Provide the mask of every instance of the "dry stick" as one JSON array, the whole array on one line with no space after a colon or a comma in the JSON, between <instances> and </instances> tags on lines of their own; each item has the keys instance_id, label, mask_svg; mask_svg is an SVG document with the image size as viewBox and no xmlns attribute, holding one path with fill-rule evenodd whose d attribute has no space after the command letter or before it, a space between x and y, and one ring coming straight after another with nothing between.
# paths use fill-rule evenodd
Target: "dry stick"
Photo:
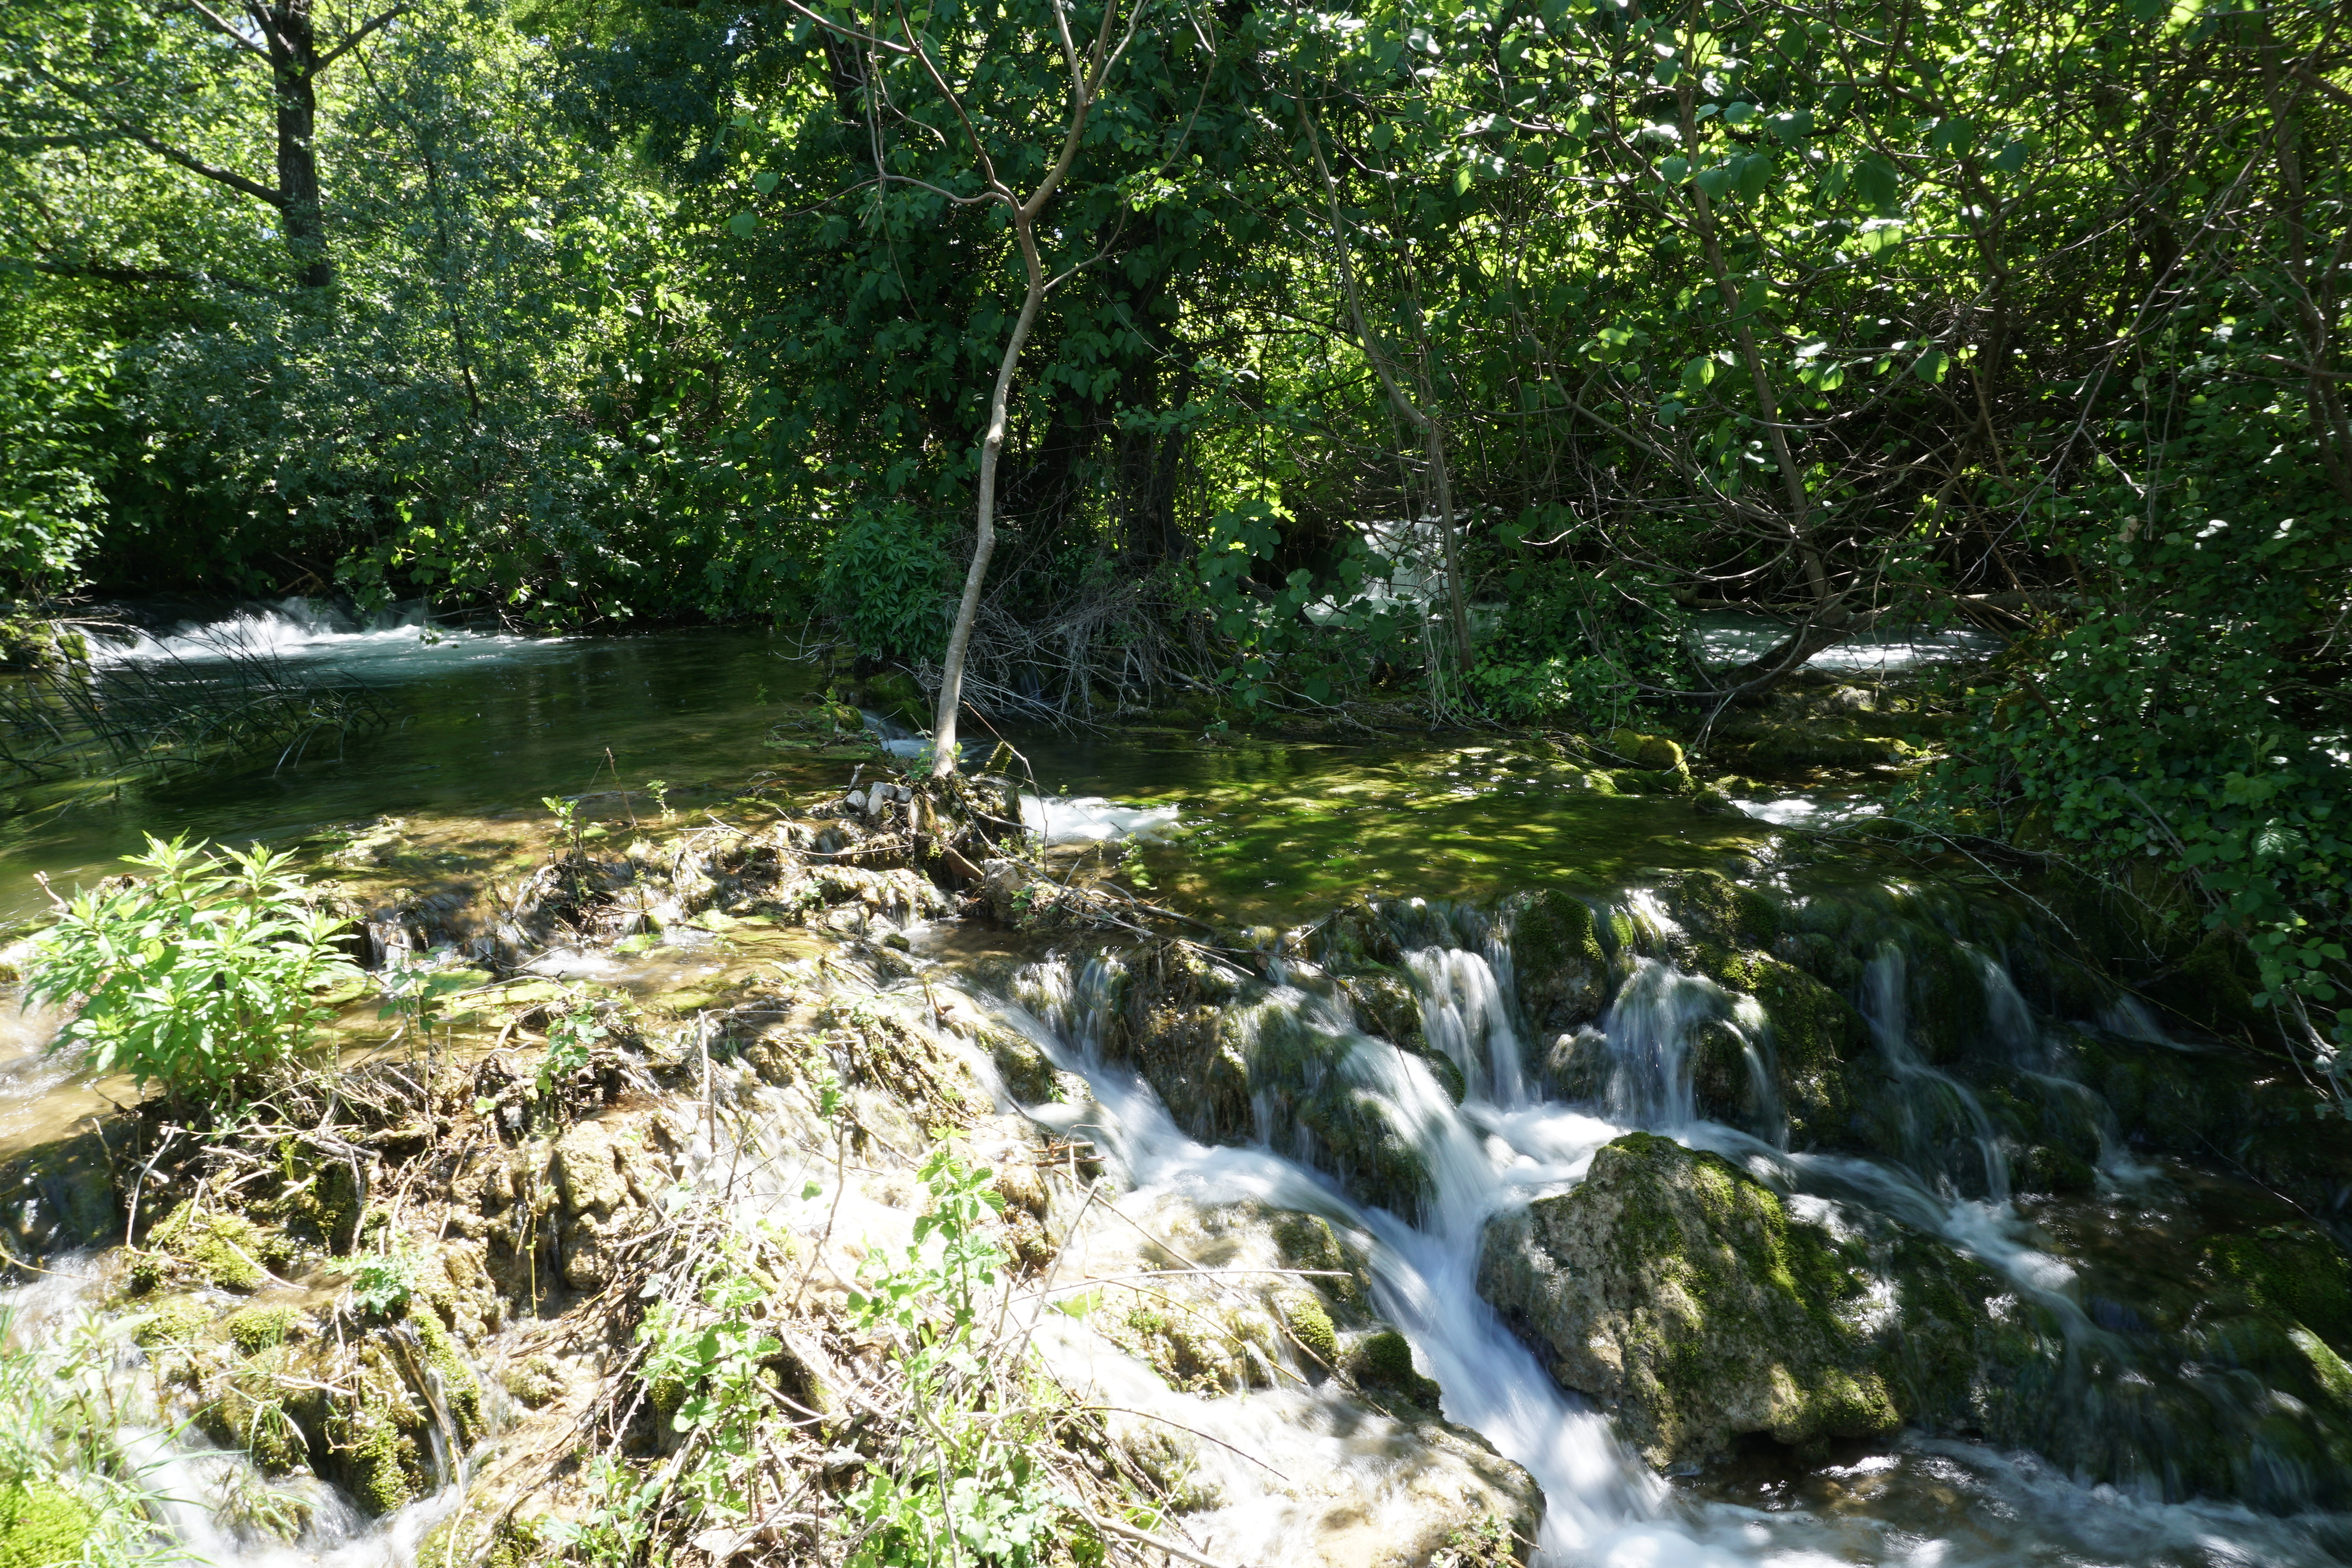
<instances>
[{"instance_id":1,"label":"dry stick","mask_svg":"<svg viewBox=\"0 0 2352 1568\"><path fill-rule=\"evenodd\" d=\"M1087 1511L1072 1506L1071 1511L1094 1528L1136 1542L1203 1568L1229 1568L1228 1564L1176 1542L1118 1521L1097 1516Z\"/></svg>"}]
</instances>

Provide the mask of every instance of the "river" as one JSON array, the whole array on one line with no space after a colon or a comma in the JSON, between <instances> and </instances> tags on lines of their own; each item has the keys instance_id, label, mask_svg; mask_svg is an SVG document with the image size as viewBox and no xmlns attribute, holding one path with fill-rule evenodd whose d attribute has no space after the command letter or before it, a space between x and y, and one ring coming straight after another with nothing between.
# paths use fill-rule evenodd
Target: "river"
<instances>
[{"instance_id":1,"label":"river","mask_svg":"<svg viewBox=\"0 0 2352 1568\"><path fill-rule=\"evenodd\" d=\"M2128 1325L2180 1312L2163 1277L2210 1224L2263 1222L2278 1202L2227 1175L2097 1134L2095 1170L2063 1197L2026 1191L1986 1083L1921 1056L1914 931L1968 956L1980 1049L2116 1125L2114 1114L2066 1066L2068 1039L2156 1040L2152 1017L2128 1006L2079 1018L2027 999L2013 971L2032 962L2026 925L1938 915L1937 890L1894 883L1879 862L1824 866L1775 830L1820 808L1801 792L1748 801L1742 816L1702 815L1678 800L1564 793L1540 754L1507 741L1236 740L1142 726L1084 736L1013 734L1039 785L1034 816L1064 841L1133 833L1157 897L1225 929L1286 927L1369 898L1404 956L1423 1027L1467 1085L1457 1103L1423 1061L1376 1040L1312 964L1294 973L1278 958L1249 983L1251 1028L1314 1030L1417 1154L1428 1184L1409 1215L1366 1201L1280 1125L1214 1143L1188 1134L1150 1083L1100 1048L1117 958L1072 942L976 967L940 928L910 931L922 981L946 983L1087 1082L1086 1123L1138 1205L1255 1202L1319 1213L1366 1243L1380 1314L1404 1332L1446 1415L1532 1471L1547 1497L1540 1560L1555 1568L1773 1564L2298 1565L2347 1561L2352 1541L2335 1458L2271 1465L2281 1394L2219 1397ZM1479 1240L1490 1218L1575 1187L1604 1144L1643 1126L1723 1154L1813 1211L1895 1218L1989 1267L2066 1328L2068 1383L2045 1445L1990 1446L1922 1435L1662 1475L1644 1465L1479 1296ZM299 846L384 817L452 823L542 823L542 799L625 790L642 808L652 779L687 810L764 773L789 789L838 788L843 762L761 742L822 680L783 636L719 631L555 640L345 624L289 606L247 615L227 632L288 663L362 679L380 693L385 725L281 766L28 795L0 826L0 915L22 919L41 908L37 871L58 886L94 881L147 832ZM1849 996L1914 1127L1888 1154L1790 1153L1769 1116L1736 1125L1701 1114L1686 1056L1700 1029L1743 1017L1736 995L1683 965L1674 920L1648 890L1683 872L1724 871L1797 909L1854 900L1882 914L1883 932L1853 968ZM1224 1498L1200 1526L1231 1562L1285 1563L1300 1522L1296 1501L1262 1478L1289 1467L1358 1464L1296 1395L1198 1399L1134 1384L1127 1397L1187 1401ZM1612 997L1593 1025L1606 1087L1573 1101L1549 1097L1535 1063L1546 1047L1516 998L1509 895L1569 889L1615 929ZM401 1561L425 1515L384 1527L343 1526L313 1543L342 1562ZM29 1065L38 1031L20 1024L9 1092L24 1100L72 1090ZM2248 1462L2168 1464L2177 1444L2242 1448ZM201 667L205 643L183 635L109 656L152 657L158 645ZM1032 1109L1049 1126L1080 1113L1048 1103ZM2192 1479L2235 1478L2207 1496Z\"/></svg>"}]
</instances>

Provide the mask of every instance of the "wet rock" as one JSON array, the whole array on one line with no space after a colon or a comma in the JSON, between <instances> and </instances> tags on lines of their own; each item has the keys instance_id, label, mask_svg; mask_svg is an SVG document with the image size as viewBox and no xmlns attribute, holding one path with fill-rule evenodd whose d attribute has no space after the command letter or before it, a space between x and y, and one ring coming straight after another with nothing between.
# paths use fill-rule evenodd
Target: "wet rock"
<instances>
[{"instance_id":1,"label":"wet rock","mask_svg":"<svg viewBox=\"0 0 2352 1568\"><path fill-rule=\"evenodd\" d=\"M18 1257L35 1262L53 1253L109 1242L119 1235L123 1218L115 1189L113 1151L107 1138L122 1136L91 1132L42 1145L0 1165L0 1228L5 1228L10 1250Z\"/></svg>"},{"instance_id":2,"label":"wet rock","mask_svg":"<svg viewBox=\"0 0 2352 1568\"><path fill-rule=\"evenodd\" d=\"M1607 998L1608 970L1593 912L1584 902L1556 889L1510 902L1506 907L1512 953L1513 978L1522 1016L1539 1034L1570 1030L1597 1018Z\"/></svg>"},{"instance_id":3,"label":"wet rock","mask_svg":"<svg viewBox=\"0 0 2352 1568\"><path fill-rule=\"evenodd\" d=\"M1833 1146L1854 1142L1857 1100L1878 1087L1883 1072L1869 1053L1868 1029L1845 998L1800 969L1756 951L1717 953L1707 971L1719 983L1755 997L1769 1028L1764 1045L1771 1083L1722 1093L1701 1112L1743 1111L1730 1119L1747 1124L1759 1108L1757 1087L1765 1087L1785 1118L1791 1147Z\"/></svg>"},{"instance_id":4,"label":"wet rock","mask_svg":"<svg viewBox=\"0 0 2352 1568\"><path fill-rule=\"evenodd\" d=\"M1554 1037L1535 1064L1537 1080L1546 1097L1573 1103L1597 1103L1606 1095L1611 1069L1606 1037L1590 1025Z\"/></svg>"},{"instance_id":5,"label":"wet rock","mask_svg":"<svg viewBox=\"0 0 2352 1568\"><path fill-rule=\"evenodd\" d=\"M2017 1366L2039 1355L2039 1339L1994 1320L1990 1302L2002 1294L1983 1270L1925 1239L1903 1237L1898 1270L1881 1271L1862 1242L1794 1218L1779 1196L1724 1160L1644 1133L1629 1133L1597 1154L1581 1187L1489 1222L1479 1263L1479 1292L1546 1358L1561 1386L1592 1396L1652 1466L1685 1467L1724 1454L1740 1435L1757 1431L1788 1444L1888 1433L1908 1417L1942 1429L2012 1429L2004 1400Z\"/></svg>"}]
</instances>

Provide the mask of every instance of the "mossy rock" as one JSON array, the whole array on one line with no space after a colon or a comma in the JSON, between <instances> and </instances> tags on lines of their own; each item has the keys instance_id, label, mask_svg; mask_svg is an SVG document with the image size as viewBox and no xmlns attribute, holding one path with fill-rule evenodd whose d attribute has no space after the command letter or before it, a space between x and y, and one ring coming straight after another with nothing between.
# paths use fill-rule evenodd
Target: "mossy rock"
<instances>
[{"instance_id":1,"label":"mossy rock","mask_svg":"<svg viewBox=\"0 0 2352 1568\"><path fill-rule=\"evenodd\" d=\"M991 1058L1007 1091L1020 1105L1036 1105L1058 1100L1061 1096L1056 1069L1042 1051L1033 1042L1011 1031L993 1031L987 1040Z\"/></svg>"},{"instance_id":2,"label":"mossy rock","mask_svg":"<svg viewBox=\"0 0 2352 1568\"><path fill-rule=\"evenodd\" d=\"M1768 948L1782 930L1780 905L1768 894L1744 885L1717 872L1702 870L1685 873L1671 879L1661 891L1673 917L1694 937L1727 947Z\"/></svg>"},{"instance_id":3,"label":"mossy rock","mask_svg":"<svg viewBox=\"0 0 2352 1568\"><path fill-rule=\"evenodd\" d=\"M82 1563L98 1522L96 1514L79 1497L52 1483L37 1480L0 1492L0 1568L49 1568Z\"/></svg>"},{"instance_id":4,"label":"mossy rock","mask_svg":"<svg viewBox=\"0 0 2352 1568\"><path fill-rule=\"evenodd\" d=\"M1409 1341L1394 1331L1381 1331L1367 1336L1350 1351L1347 1363L1348 1372L1360 1388L1375 1396L1402 1400L1432 1415L1439 1413L1443 1392L1438 1383L1416 1371Z\"/></svg>"},{"instance_id":5,"label":"mossy rock","mask_svg":"<svg viewBox=\"0 0 2352 1568\"><path fill-rule=\"evenodd\" d=\"M1418 1055L1425 1052L1425 1043L1417 993L1403 974L1381 965L1335 977L1335 985L1349 1001L1360 1024L1368 1031Z\"/></svg>"},{"instance_id":6,"label":"mossy rock","mask_svg":"<svg viewBox=\"0 0 2352 1568\"><path fill-rule=\"evenodd\" d=\"M1320 1297L1306 1290L1282 1292L1276 1299L1292 1335L1326 1369L1336 1369L1339 1361L1339 1349L1336 1328Z\"/></svg>"},{"instance_id":7,"label":"mossy rock","mask_svg":"<svg viewBox=\"0 0 2352 1568\"><path fill-rule=\"evenodd\" d=\"M1678 743L1667 737L1641 734L1626 727L1613 731L1609 738L1610 747L1639 769L1651 772L1685 770L1685 753Z\"/></svg>"},{"instance_id":8,"label":"mossy rock","mask_svg":"<svg viewBox=\"0 0 2352 1568\"><path fill-rule=\"evenodd\" d=\"M1856 1106L1855 1064L1864 1057L1869 1030L1845 999L1803 970L1756 951L1708 952L1703 956L1702 968L1720 984L1754 996L1770 1027L1768 1044L1775 1078L1775 1093L1786 1120L1792 1147L1822 1146L1852 1141Z\"/></svg>"},{"instance_id":9,"label":"mossy rock","mask_svg":"<svg viewBox=\"0 0 2352 1568\"><path fill-rule=\"evenodd\" d=\"M1590 906L1566 892L1549 890L1511 902L1505 907L1510 933L1512 977L1522 1016L1541 1034L1571 1030L1598 1017L1606 1001L1608 972L1596 920Z\"/></svg>"},{"instance_id":10,"label":"mossy rock","mask_svg":"<svg viewBox=\"0 0 2352 1568\"><path fill-rule=\"evenodd\" d=\"M1319 1216L1288 1210L1273 1216L1271 1231L1285 1267L1315 1273L1309 1284L1351 1316L1362 1312L1369 1306L1367 1260L1341 1239L1329 1222Z\"/></svg>"},{"instance_id":11,"label":"mossy rock","mask_svg":"<svg viewBox=\"0 0 2352 1568\"><path fill-rule=\"evenodd\" d=\"M1902 1419L1868 1325L1873 1285L1858 1249L1815 1227L1790 1222L1780 1197L1717 1155L1691 1151L1656 1135L1633 1133L1603 1147L1578 1188L1489 1222L1478 1275L1481 1292L1548 1360L1555 1378L1610 1409L1621 1433L1657 1468L1699 1462L1725 1452L1738 1436L1761 1431L1786 1444L1889 1434Z\"/></svg>"},{"instance_id":12,"label":"mossy rock","mask_svg":"<svg viewBox=\"0 0 2352 1568\"><path fill-rule=\"evenodd\" d=\"M144 1308L133 1334L135 1343L148 1349L194 1343L205 1335L218 1315L215 1306L201 1297L184 1294L159 1298Z\"/></svg>"},{"instance_id":13,"label":"mossy rock","mask_svg":"<svg viewBox=\"0 0 2352 1568\"><path fill-rule=\"evenodd\" d=\"M927 728L932 716L929 704L919 684L908 674L893 669L865 677L862 692L866 704L899 722L918 730Z\"/></svg>"},{"instance_id":14,"label":"mossy rock","mask_svg":"<svg viewBox=\"0 0 2352 1568\"><path fill-rule=\"evenodd\" d=\"M285 1343L304 1316L299 1310L289 1303L249 1306L230 1315L223 1325L231 1342L243 1355L252 1356Z\"/></svg>"},{"instance_id":15,"label":"mossy rock","mask_svg":"<svg viewBox=\"0 0 2352 1568\"><path fill-rule=\"evenodd\" d=\"M2326 1232L2305 1223L2266 1227L2250 1235L2218 1237L2207 1241L2200 1262L2218 1290L2237 1294L2254 1306L2299 1323L2341 1352L2352 1353L2352 1260Z\"/></svg>"},{"instance_id":16,"label":"mossy rock","mask_svg":"<svg viewBox=\"0 0 2352 1568\"><path fill-rule=\"evenodd\" d=\"M1307 1136L1302 1153L1309 1163L1337 1177L1358 1199L1416 1222L1433 1190L1433 1177L1419 1146L1401 1132L1388 1113L1388 1100L1375 1090L1349 1082L1335 1071L1313 1092L1288 1102L1294 1124Z\"/></svg>"},{"instance_id":17,"label":"mossy rock","mask_svg":"<svg viewBox=\"0 0 2352 1568\"><path fill-rule=\"evenodd\" d=\"M508 1393L527 1407L537 1409L548 1405L562 1391L562 1380L552 1362L546 1355L535 1355L505 1372L501 1381Z\"/></svg>"},{"instance_id":18,"label":"mossy rock","mask_svg":"<svg viewBox=\"0 0 2352 1568\"><path fill-rule=\"evenodd\" d=\"M5 1229L9 1247L18 1257L37 1260L57 1252L112 1243L120 1237L122 1220L106 1136L93 1131L40 1145L0 1165L0 1229Z\"/></svg>"}]
</instances>

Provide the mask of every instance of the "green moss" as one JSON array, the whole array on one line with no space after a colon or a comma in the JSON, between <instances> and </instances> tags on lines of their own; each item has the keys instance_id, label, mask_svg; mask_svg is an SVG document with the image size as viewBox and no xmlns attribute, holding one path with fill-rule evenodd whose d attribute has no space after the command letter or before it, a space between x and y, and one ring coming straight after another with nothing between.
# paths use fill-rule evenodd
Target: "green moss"
<instances>
[{"instance_id":1,"label":"green moss","mask_svg":"<svg viewBox=\"0 0 2352 1568\"><path fill-rule=\"evenodd\" d=\"M2315 1380L2342 1406L2352 1410L2352 1369L2335 1351L2310 1331L2298 1324L2287 1330L2289 1338L2305 1357Z\"/></svg>"},{"instance_id":2,"label":"green moss","mask_svg":"<svg viewBox=\"0 0 2352 1568\"><path fill-rule=\"evenodd\" d=\"M1391 1330L1370 1335L1357 1346L1349 1359L1348 1369L1359 1385L1370 1393L1392 1395L1433 1412L1439 1410L1442 1392L1438 1384L1416 1371L1409 1341Z\"/></svg>"},{"instance_id":3,"label":"green moss","mask_svg":"<svg viewBox=\"0 0 2352 1568\"><path fill-rule=\"evenodd\" d=\"M1366 1303L1361 1279L1364 1261L1341 1242L1330 1224L1318 1216L1296 1212L1276 1214L1270 1228L1286 1268L1316 1271L1315 1286L1346 1309L1360 1311Z\"/></svg>"},{"instance_id":4,"label":"green moss","mask_svg":"<svg viewBox=\"0 0 2352 1568\"><path fill-rule=\"evenodd\" d=\"M1769 946L1780 932L1780 912L1770 897L1714 871L1685 873L1673 880L1667 892L1675 918L1687 929L1727 946L1759 947Z\"/></svg>"},{"instance_id":5,"label":"green moss","mask_svg":"<svg viewBox=\"0 0 2352 1568\"><path fill-rule=\"evenodd\" d=\"M2217 1237L2204 1248L2204 1266L2219 1286L2235 1291L2254 1305L2296 1322L2332 1345L2352 1349L2352 1260L2322 1231L2301 1224L2264 1228L2250 1236Z\"/></svg>"},{"instance_id":6,"label":"green moss","mask_svg":"<svg viewBox=\"0 0 2352 1568\"><path fill-rule=\"evenodd\" d=\"M51 1568L82 1562L98 1521L94 1512L79 1498L52 1483L38 1481L0 1493L0 1568Z\"/></svg>"},{"instance_id":7,"label":"green moss","mask_svg":"<svg viewBox=\"0 0 2352 1568\"><path fill-rule=\"evenodd\" d=\"M1310 1292L1299 1291L1286 1294L1278 1301L1289 1327L1298 1343L1330 1368L1339 1365L1339 1354L1336 1329L1320 1299Z\"/></svg>"},{"instance_id":8,"label":"green moss","mask_svg":"<svg viewBox=\"0 0 2352 1568\"><path fill-rule=\"evenodd\" d=\"M191 1343L197 1340L215 1320L215 1309L202 1299L185 1294L162 1299L147 1309L134 1333L135 1342L146 1348Z\"/></svg>"},{"instance_id":9,"label":"green moss","mask_svg":"<svg viewBox=\"0 0 2352 1568\"><path fill-rule=\"evenodd\" d=\"M1856 1100L1847 1068L1867 1039L1867 1028L1844 998L1801 969L1759 952L1710 950L1702 956L1702 968L1720 983L1755 997L1770 1026L1770 1048L1779 1094L1793 1145L1800 1147L1839 1141L1846 1134Z\"/></svg>"},{"instance_id":10,"label":"green moss","mask_svg":"<svg viewBox=\"0 0 2352 1568\"><path fill-rule=\"evenodd\" d=\"M481 1412L479 1385L453 1337L431 1310L412 1311L409 1321L415 1325L423 1347L425 1366L438 1378L442 1406L456 1427L460 1446L470 1446L486 1429Z\"/></svg>"},{"instance_id":11,"label":"green moss","mask_svg":"<svg viewBox=\"0 0 2352 1568\"><path fill-rule=\"evenodd\" d=\"M181 1270L208 1284L230 1291L252 1291L268 1279L260 1260L270 1249L259 1228L243 1216L204 1210L193 1200L181 1205L148 1232L148 1249L164 1252L181 1266Z\"/></svg>"},{"instance_id":12,"label":"green moss","mask_svg":"<svg viewBox=\"0 0 2352 1568\"><path fill-rule=\"evenodd\" d=\"M1540 1031L1561 1032L1598 1016L1606 996L1606 963L1597 923L1590 907L1578 898L1559 890L1549 890L1514 904L1509 911L1513 976L1522 1012Z\"/></svg>"},{"instance_id":13,"label":"green moss","mask_svg":"<svg viewBox=\"0 0 2352 1568\"><path fill-rule=\"evenodd\" d=\"M303 1315L291 1304L248 1307L230 1315L225 1325L229 1338L241 1354L249 1356L282 1343Z\"/></svg>"},{"instance_id":14,"label":"green moss","mask_svg":"<svg viewBox=\"0 0 2352 1568\"><path fill-rule=\"evenodd\" d=\"M562 1390L562 1381L552 1362L545 1355L534 1355L517 1366L507 1370L501 1380L508 1393L526 1406L537 1409L551 1402Z\"/></svg>"},{"instance_id":15,"label":"green moss","mask_svg":"<svg viewBox=\"0 0 2352 1568\"><path fill-rule=\"evenodd\" d=\"M1336 1176L1360 1199L1415 1222L1433 1188L1426 1161L1417 1145L1401 1134L1387 1113L1387 1102L1375 1091L1344 1082L1333 1073L1318 1091L1294 1108L1297 1124L1311 1135L1310 1163Z\"/></svg>"}]
</instances>

